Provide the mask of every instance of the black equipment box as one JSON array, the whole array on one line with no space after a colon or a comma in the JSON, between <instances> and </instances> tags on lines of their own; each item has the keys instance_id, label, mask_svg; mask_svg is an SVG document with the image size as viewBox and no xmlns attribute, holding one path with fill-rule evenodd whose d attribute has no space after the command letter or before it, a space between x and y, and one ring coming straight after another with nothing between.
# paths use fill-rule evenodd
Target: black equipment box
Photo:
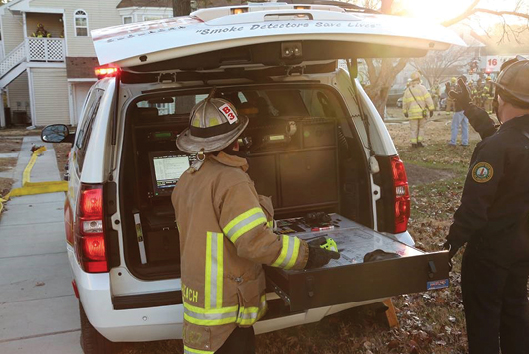
<instances>
[{"instance_id":1,"label":"black equipment box","mask_svg":"<svg viewBox=\"0 0 529 354\"><path fill-rule=\"evenodd\" d=\"M449 287L449 260L448 251L426 253L345 218L337 214L331 214L332 219L328 224L317 227L303 223L303 218L278 220L276 234L291 234L307 241L323 236L334 239L341 255L340 259L334 260L322 268L306 270L285 270L265 266L268 287L272 290L289 305L292 312L344 303L383 299L394 296ZM388 259L364 263L364 255L378 249L398 254L399 258Z\"/></svg>"}]
</instances>

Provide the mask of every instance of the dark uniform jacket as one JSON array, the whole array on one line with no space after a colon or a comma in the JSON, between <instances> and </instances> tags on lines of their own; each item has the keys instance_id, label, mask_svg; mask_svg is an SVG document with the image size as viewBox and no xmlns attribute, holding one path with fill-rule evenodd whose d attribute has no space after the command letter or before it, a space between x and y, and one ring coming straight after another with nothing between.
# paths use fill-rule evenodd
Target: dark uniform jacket
<instances>
[{"instance_id":1,"label":"dark uniform jacket","mask_svg":"<svg viewBox=\"0 0 529 354\"><path fill-rule=\"evenodd\" d=\"M529 114L511 120L502 125L499 130L478 144L473 154L463 193L461 204L454 217L454 221L447 238L453 246L458 247L469 241L470 251L481 257L489 259L499 265L508 267L515 262L525 262L529 265ZM474 110L478 113L483 111Z\"/></svg>"}]
</instances>

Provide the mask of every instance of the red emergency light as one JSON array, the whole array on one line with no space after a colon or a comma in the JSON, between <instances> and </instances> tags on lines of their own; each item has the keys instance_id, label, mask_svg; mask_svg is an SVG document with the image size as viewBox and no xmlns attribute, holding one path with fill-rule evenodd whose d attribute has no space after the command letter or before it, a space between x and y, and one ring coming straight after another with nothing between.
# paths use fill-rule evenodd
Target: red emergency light
<instances>
[{"instance_id":1,"label":"red emergency light","mask_svg":"<svg viewBox=\"0 0 529 354\"><path fill-rule=\"evenodd\" d=\"M96 67L95 69L95 73L98 79L102 79L108 77L115 77L117 74L120 68L108 66L104 66L102 67Z\"/></svg>"}]
</instances>

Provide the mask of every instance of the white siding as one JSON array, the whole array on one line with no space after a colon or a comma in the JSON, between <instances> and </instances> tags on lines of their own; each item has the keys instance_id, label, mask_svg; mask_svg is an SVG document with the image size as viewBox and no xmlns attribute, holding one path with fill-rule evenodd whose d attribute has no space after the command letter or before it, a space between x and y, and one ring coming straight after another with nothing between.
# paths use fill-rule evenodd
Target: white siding
<instances>
[{"instance_id":1,"label":"white siding","mask_svg":"<svg viewBox=\"0 0 529 354\"><path fill-rule=\"evenodd\" d=\"M74 11L80 9L87 11L88 17L89 31L99 28L120 25L122 21L116 6L119 4L120 0L97 0L85 1L77 0L73 1L55 0L35 0L31 2L31 7L47 7L64 9L65 23L65 33L67 40L68 52L68 56L75 57L95 57L95 51L93 46L91 37L76 37L74 26Z\"/></svg>"},{"instance_id":2,"label":"white siding","mask_svg":"<svg viewBox=\"0 0 529 354\"><path fill-rule=\"evenodd\" d=\"M28 76L27 71L22 74L16 79L7 86L9 95L9 106L12 111L17 110L21 110L25 111L27 106L27 111L30 112L29 104L30 100L29 95Z\"/></svg>"},{"instance_id":3,"label":"white siding","mask_svg":"<svg viewBox=\"0 0 529 354\"><path fill-rule=\"evenodd\" d=\"M3 31L2 36L5 48L5 55L9 54L13 49L23 42L24 38L24 33L23 20L22 16L13 16L7 9L1 19L2 23L2 27Z\"/></svg>"},{"instance_id":4,"label":"white siding","mask_svg":"<svg viewBox=\"0 0 529 354\"><path fill-rule=\"evenodd\" d=\"M66 69L56 68L30 68L31 72L33 84L35 107L34 124L40 126L57 123L70 124L69 111L68 89L66 73Z\"/></svg>"}]
</instances>

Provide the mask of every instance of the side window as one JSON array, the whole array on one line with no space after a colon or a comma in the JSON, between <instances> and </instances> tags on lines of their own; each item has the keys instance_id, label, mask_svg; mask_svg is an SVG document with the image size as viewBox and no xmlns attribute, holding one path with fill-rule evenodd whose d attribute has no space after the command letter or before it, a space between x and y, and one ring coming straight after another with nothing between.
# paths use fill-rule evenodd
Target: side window
<instances>
[{"instance_id":1,"label":"side window","mask_svg":"<svg viewBox=\"0 0 529 354\"><path fill-rule=\"evenodd\" d=\"M87 106L79 128L77 134L75 145L75 149L76 163L79 174L82 170L83 164L94 121L96 117L104 90L100 89L94 89L87 100Z\"/></svg>"}]
</instances>

